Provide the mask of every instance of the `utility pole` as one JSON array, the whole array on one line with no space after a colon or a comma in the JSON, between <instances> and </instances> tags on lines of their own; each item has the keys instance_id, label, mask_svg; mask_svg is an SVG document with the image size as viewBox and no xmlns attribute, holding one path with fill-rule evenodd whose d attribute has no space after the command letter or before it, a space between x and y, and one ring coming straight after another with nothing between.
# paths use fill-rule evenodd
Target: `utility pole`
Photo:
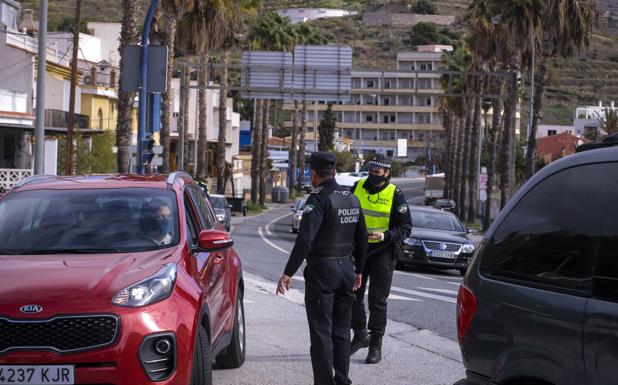
<instances>
[{"instance_id":1,"label":"utility pole","mask_svg":"<svg viewBox=\"0 0 618 385\"><path fill-rule=\"evenodd\" d=\"M73 133L75 122L75 104L76 94L77 72L77 67L79 47L80 20L81 14L81 6L82 0L76 0L76 9L73 36L73 41L71 67L71 80L70 91L69 110L67 130L65 170L65 175L72 175L73 171Z\"/></svg>"},{"instance_id":2,"label":"utility pole","mask_svg":"<svg viewBox=\"0 0 618 385\"><path fill-rule=\"evenodd\" d=\"M48 4L47 0L41 0L39 10L38 62L37 73L36 117L35 136L34 171L36 175L44 174L44 169L45 153L44 149L45 133L45 124L44 120L45 114L45 86L46 64L46 49L47 27L47 18Z\"/></svg>"}]
</instances>

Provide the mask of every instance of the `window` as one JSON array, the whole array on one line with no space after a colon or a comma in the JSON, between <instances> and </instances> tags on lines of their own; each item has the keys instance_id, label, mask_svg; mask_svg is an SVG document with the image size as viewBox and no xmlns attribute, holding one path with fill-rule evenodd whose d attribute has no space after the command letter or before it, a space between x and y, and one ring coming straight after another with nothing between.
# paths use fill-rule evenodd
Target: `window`
<instances>
[{"instance_id":1,"label":"window","mask_svg":"<svg viewBox=\"0 0 618 385\"><path fill-rule=\"evenodd\" d=\"M396 121L396 116L394 115L390 115L390 122L393 123Z\"/></svg>"},{"instance_id":2,"label":"window","mask_svg":"<svg viewBox=\"0 0 618 385\"><path fill-rule=\"evenodd\" d=\"M574 291L578 293L586 292L590 289L594 259L610 197L616 183L616 164L607 163L575 167L562 171L549 177L538 184L521 199L499 226L482 255L481 269L484 273L494 277L514 280L525 284L546 286ZM612 258L615 254L615 248L612 252Z\"/></svg>"},{"instance_id":3,"label":"window","mask_svg":"<svg viewBox=\"0 0 618 385\"><path fill-rule=\"evenodd\" d=\"M557 135L557 130L548 130L547 132L547 136L550 136Z\"/></svg>"},{"instance_id":4,"label":"window","mask_svg":"<svg viewBox=\"0 0 618 385\"><path fill-rule=\"evenodd\" d=\"M196 205L196 210L197 210L204 229L213 229L216 223L215 219L209 204L206 199L204 193L199 189L193 186L189 186L187 189L193 201Z\"/></svg>"},{"instance_id":5,"label":"window","mask_svg":"<svg viewBox=\"0 0 618 385\"><path fill-rule=\"evenodd\" d=\"M392 158L393 156L393 150L387 150L387 156L388 158Z\"/></svg>"},{"instance_id":6,"label":"window","mask_svg":"<svg viewBox=\"0 0 618 385\"><path fill-rule=\"evenodd\" d=\"M392 85L391 81L385 81L384 84L384 88L386 89L390 89L391 87L391 83Z\"/></svg>"},{"instance_id":7,"label":"window","mask_svg":"<svg viewBox=\"0 0 618 385\"><path fill-rule=\"evenodd\" d=\"M101 108L99 108L97 115L97 129L101 130L102 128L103 130L103 112Z\"/></svg>"},{"instance_id":8,"label":"window","mask_svg":"<svg viewBox=\"0 0 618 385\"><path fill-rule=\"evenodd\" d=\"M367 88L374 88L374 81L372 80L367 80L366 85Z\"/></svg>"},{"instance_id":9,"label":"window","mask_svg":"<svg viewBox=\"0 0 618 385\"><path fill-rule=\"evenodd\" d=\"M432 99L433 98L430 97L426 98L425 103L426 106L431 106L432 104Z\"/></svg>"},{"instance_id":10,"label":"window","mask_svg":"<svg viewBox=\"0 0 618 385\"><path fill-rule=\"evenodd\" d=\"M615 302L618 302L618 259L616 253L618 245L618 221L616 220L618 213L618 186L614 191L613 195L607 206L607 213L605 217L605 222L602 227L602 230L594 275L593 289L592 293L594 297Z\"/></svg>"},{"instance_id":11,"label":"window","mask_svg":"<svg viewBox=\"0 0 618 385\"><path fill-rule=\"evenodd\" d=\"M373 122L373 115L366 115L365 118L366 122Z\"/></svg>"},{"instance_id":12,"label":"window","mask_svg":"<svg viewBox=\"0 0 618 385\"><path fill-rule=\"evenodd\" d=\"M390 99L388 98L383 98L383 105L385 106L389 106L390 104Z\"/></svg>"}]
</instances>

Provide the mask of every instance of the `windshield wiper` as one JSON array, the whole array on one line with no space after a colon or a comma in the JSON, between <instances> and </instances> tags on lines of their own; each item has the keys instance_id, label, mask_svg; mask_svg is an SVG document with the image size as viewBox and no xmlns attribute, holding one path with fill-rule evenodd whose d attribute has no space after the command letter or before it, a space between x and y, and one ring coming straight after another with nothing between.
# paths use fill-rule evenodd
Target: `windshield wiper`
<instances>
[{"instance_id":1,"label":"windshield wiper","mask_svg":"<svg viewBox=\"0 0 618 385\"><path fill-rule=\"evenodd\" d=\"M112 248L68 248L66 249L51 249L29 250L25 250L15 254L27 255L48 254L93 254L112 253L116 253L120 252L120 249Z\"/></svg>"}]
</instances>

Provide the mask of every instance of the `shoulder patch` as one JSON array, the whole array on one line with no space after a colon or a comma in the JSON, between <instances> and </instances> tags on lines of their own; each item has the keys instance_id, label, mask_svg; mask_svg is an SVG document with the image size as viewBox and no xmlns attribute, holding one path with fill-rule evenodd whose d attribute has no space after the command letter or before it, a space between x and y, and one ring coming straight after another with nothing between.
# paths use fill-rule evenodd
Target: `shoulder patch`
<instances>
[{"instance_id":1,"label":"shoulder patch","mask_svg":"<svg viewBox=\"0 0 618 385\"><path fill-rule=\"evenodd\" d=\"M408 205L406 204L399 206L397 210L398 210L399 213L404 214L408 212L409 210Z\"/></svg>"},{"instance_id":2,"label":"shoulder patch","mask_svg":"<svg viewBox=\"0 0 618 385\"><path fill-rule=\"evenodd\" d=\"M304 207L303 214L306 214L312 211L315 207L314 205L308 204Z\"/></svg>"},{"instance_id":3,"label":"shoulder patch","mask_svg":"<svg viewBox=\"0 0 618 385\"><path fill-rule=\"evenodd\" d=\"M398 187L396 187L395 193L397 194L401 194L402 192L402 190Z\"/></svg>"},{"instance_id":4,"label":"shoulder patch","mask_svg":"<svg viewBox=\"0 0 618 385\"><path fill-rule=\"evenodd\" d=\"M314 188L311 192L311 194L316 194L322 191L323 190L323 186L319 186L321 187Z\"/></svg>"}]
</instances>

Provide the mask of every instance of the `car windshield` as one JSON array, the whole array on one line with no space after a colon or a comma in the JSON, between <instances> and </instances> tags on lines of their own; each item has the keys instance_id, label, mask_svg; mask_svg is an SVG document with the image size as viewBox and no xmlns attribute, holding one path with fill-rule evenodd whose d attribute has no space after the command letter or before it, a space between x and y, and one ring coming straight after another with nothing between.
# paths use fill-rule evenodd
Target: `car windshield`
<instances>
[{"instance_id":1,"label":"car windshield","mask_svg":"<svg viewBox=\"0 0 618 385\"><path fill-rule=\"evenodd\" d=\"M216 197L210 196L210 201L213 208L218 208L223 209L227 208L227 202L226 198L222 197Z\"/></svg>"},{"instance_id":2,"label":"car windshield","mask_svg":"<svg viewBox=\"0 0 618 385\"><path fill-rule=\"evenodd\" d=\"M10 194L0 201L0 254L39 254L62 253L82 253L86 254L147 251L169 247L179 243L178 211L174 192L166 190L142 188L120 189L46 190L27 191Z\"/></svg>"},{"instance_id":3,"label":"car windshield","mask_svg":"<svg viewBox=\"0 0 618 385\"><path fill-rule=\"evenodd\" d=\"M465 232L459 220L452 214L436 212L422 211L413 211L411 213L413 227L425 228L439 230L450 231Z\"/></svg>"}]
</instances>

